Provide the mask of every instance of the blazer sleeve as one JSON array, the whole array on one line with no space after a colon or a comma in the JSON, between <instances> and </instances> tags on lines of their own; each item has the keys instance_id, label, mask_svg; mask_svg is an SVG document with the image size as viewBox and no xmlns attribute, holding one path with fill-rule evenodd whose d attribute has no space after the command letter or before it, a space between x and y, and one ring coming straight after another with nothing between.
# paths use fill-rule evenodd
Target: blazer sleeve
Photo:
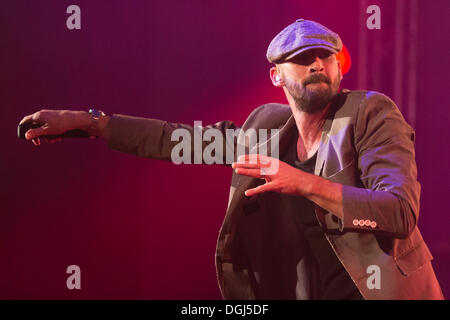
<instances>
[{"instance_id":1,"label":"blazer sleeve","mask_svg":"<svg viewBox=\"0 0 450 320\"><path fill-rule=\"evenodd\" d=\"M163 160L171 160L172 150L178 144L185 138L187 139L186 143L190 145L190 163L205 163L203 156L199 157L210 143L216 142L215 146L222 146L222 148L211 148L215 159L222 159L216 163L221 163L231 165L226 158L228 150L228 157L234 150L235 142L237 139L231 131L226 130L240 130L232 121L223 121L210 125L202 127L194 127L186 124L176 123L153 119L114 114L111 119L108 125L109 134L108 143L108 147L114 150L141 157L158 159ZM202 153L197 153L197 161L194 157L194 135L198 135L200 143L196 149ZM177 129L184 135L174 139L172 135ZM211 138L210 134L205 134L208 129L215 129L215 131L208 131L217 133ZM226 139L228 133L230 139ZM215 140L220 138L220 142ZM197 162L199 158L201 162Z\"/></svg>"},{"instance_id":2,"label":"blazer sleeve","mask_svg":"<svg viewBox=\"0 0 450 320\"><path fill-rule=\"evenodd\" d=\"M415 134L413 129L408 125L393 101L384 95L374 92L368 92L366 102L361 105L359 109L354 129L355 139L355 148L358 155L358 168L360 172L360 180L365 188L357 188L343 185L343 218L340 222L340 230L344 229L356 231L367 230L384 233L397 238L405 238L411 233L417 224L420 204L420 185L417 179L417 169L415 160L414 141ZM368 224L362 224L365 220Z\"/></svg>"}]
</instances>

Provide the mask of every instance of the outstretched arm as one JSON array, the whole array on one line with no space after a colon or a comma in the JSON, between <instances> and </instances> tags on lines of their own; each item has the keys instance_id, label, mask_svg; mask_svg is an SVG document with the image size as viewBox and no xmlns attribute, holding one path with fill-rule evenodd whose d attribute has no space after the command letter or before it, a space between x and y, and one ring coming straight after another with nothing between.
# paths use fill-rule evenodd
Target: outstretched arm
<instances>
[{"instance_id":1,"label":"outstretched arm","mask_svg":"<svg viewBox=\"0 0 450 320\"><path fill-rule=\"evenodd\" d=\"M240 129L231 121L221 121L211 125L194 127L186 124L176 123L153 119L116 114L110 116L106 115L100 117L97 132L90 132L92 123L91 115L84 111L56 110L42 110L22 118L20 124L31 121L41 123L42 126L27 131L25 137L36 145L40 145L39 137L51 135L58 135L70 130L79 129L89 132L93 135L98 136L107 140L109 148L126 153L141 157L169 160L179 163L181 158L184 163L205 163L210 164L214 163L231 165L235 158L237 138ZM61 141L61 138L46 139L51 143Z\"/></svg>"}]
</instances>

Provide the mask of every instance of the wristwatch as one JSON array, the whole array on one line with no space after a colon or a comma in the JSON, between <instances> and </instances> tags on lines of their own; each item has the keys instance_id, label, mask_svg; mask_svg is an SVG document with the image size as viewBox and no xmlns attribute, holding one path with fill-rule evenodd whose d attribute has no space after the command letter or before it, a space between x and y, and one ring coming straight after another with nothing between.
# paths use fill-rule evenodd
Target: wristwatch
<instances>
[{"instance_id":1,"label":"wristwatch","mask_svg":"<svg viewBox=\"0 0 450 320\"><path fill-rule=\"evenodd\" d=\"M99 137L99 120L101 116L105 116L105 114L103 111L94 109L90 108L92 109L89 109L89 113L91 116L90 136L91 139L94 139Z\"/></svg>"}]
</instances>

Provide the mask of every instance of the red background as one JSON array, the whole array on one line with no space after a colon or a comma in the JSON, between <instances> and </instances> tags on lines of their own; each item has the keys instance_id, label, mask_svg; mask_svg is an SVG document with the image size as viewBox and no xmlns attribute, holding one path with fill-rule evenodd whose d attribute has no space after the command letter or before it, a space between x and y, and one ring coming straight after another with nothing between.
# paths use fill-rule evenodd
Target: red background
<instances>
[{"instance_id":1,"label":"red background","mask_svg":"<svg viewBox=\"0 0 450 320\"><path fill-rule=\"evenodd\" d=\"M0 178L0 298L17 299L79 298L88 299L220 299L220 294L215 276L214 257L217 235L226 210L231 170L223 166L181 165L134 157L109 150L104 141L67 140L55 145L45 144L38 148L16 138L16 127L22 117L43 108L85 110L93 106L109 114L119 113L192 124L196 119L208 124L227 119L240 125L256 106L269 102L286 102L282 91L273 87L268 77L270 66L264 56L270 41L280 30L300 17L318 21L340 34L352 57L352 69L345 76L341 87L357 89L358 65L358 34L360 7L359 1L236 1L94 1L6 1L0 2L0 113L1 125ZM434 265L445 294L450 291L450 279L447 273L450 262L450 249L448 231L448 189L450 154L447 146L449 133L448 90L448 37L440 35L449 25L447 0L434 0L431 6L425 1L419 1L418 80L416 131L419 179L422 184L422 208L419 226L435 257ZM393 1L375 1L382 9L382 29L375 32L385 40L380 65L375 68L381 85L369 88L392 94L392 72L397 67L389 55L395 31ZM81 6L82 30L72 32L66 28L66 9L71 3ZM66 289L66 267L72 264L80 265L82 290Z\"/></svg>"}]
</instances>

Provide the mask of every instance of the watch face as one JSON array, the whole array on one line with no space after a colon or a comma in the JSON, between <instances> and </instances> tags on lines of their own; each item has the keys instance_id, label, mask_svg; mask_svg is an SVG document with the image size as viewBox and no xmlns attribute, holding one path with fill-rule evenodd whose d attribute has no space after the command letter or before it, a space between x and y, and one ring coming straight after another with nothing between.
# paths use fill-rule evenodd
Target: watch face
<instances>
[{"instance_id":1,"label":"watch face","mask_svg":"<svg viewBox=\"0 0 450 320\"><path fill-rule=\"evenodd\" d=\"M105 115L104 114L102 111L93 109L90 109L89 112L89 114L92 114L95 118L99 118L101 115Z\"/></svg>"}]
</instances>

